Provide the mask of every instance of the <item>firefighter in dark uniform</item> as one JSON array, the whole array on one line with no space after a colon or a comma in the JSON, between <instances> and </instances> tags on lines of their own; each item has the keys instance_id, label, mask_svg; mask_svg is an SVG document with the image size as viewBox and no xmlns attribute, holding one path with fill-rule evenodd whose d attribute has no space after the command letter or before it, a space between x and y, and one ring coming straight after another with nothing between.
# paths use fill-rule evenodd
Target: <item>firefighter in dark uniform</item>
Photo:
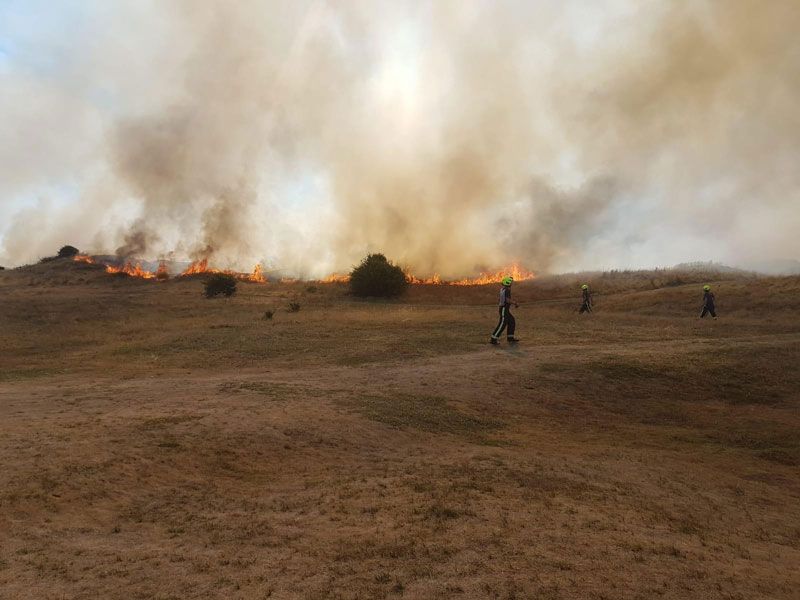
<instances>
[{"instance_id":1,"label":"firefighter in dark uniform","mask_svg":"<svg viewBox=\"0 0 800 600\"><path fill-rule=\"evenodd\" d=\"M717 319L715 307L715 295L711 291L711 287L708 285L704 285L703 304L700 316L699 318L704 318L707 314L711 315L713 319Z\"/></svg>"},{"instance_id":2,"label":"firefighter in dark uniform","mask_svg":"<svg viewBox=\"0 0 800 600\"><path fill-rule=\"evenodd\" d=\"M519 341L514 335L516 325L514 316L510 312L511 305L518 307L517 302L512 302L511 295L511 286L514 279L510 276L506 276L501 281L502 285L499 296L499 322L491 336L490 343L494 345L499 344L499 338L507 327L507 341L511 343L515 343Z\"/></svg>"},{"instance_id":3,"label":"firefighter in dark uniform","mask_svg":"<svg viewBox=\"0 0 800 600\"><path fill-rule=\"evenodd\" d=\"M589 286L586 284L581 285L582 293L582 304L579 310L579 314L585 313L592 313L592 301L591 294L589 290Z\"/></svg>"}]
</instances>

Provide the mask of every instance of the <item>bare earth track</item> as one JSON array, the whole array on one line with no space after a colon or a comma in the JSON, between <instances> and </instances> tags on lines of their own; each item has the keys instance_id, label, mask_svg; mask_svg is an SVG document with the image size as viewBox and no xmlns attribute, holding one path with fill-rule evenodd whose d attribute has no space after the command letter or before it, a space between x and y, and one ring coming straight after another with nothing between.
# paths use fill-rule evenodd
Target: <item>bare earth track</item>
<instances>
[{"instance_id":1,"label":"bare earth track","mask_svg":"<svg viewBox=\"0 0 800 600\"><path fill-rule=\"evenodd\" d=\"M113 278L86 265L59 263L1 273L0 285L0 598L732 598L796 598L800 583L800 281L796 278L716 281L722 320L696 321L697 285L608 278L598 286L598 313L586 319L575 314L573 281L544 280L518 286L521 346L490 348L486 339L495 319L493 286L471 289L424 286L395 303L355 302L340 285L248 284L230 301L203 299L198 280L157 283ZM301 302L299 314L283 311L289 299ZM272 321L261 318L267 308L278 310Z\"/></svg>"}]
</instances>

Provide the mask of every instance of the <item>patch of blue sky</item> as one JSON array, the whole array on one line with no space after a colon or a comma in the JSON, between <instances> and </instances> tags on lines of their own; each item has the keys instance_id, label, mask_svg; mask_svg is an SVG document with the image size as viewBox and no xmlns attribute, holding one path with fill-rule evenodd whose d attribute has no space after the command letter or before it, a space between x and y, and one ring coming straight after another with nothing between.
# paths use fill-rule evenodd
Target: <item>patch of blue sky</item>
<instances>
[{"instance_id":1,"label":"patch of blue sky","mask_svg":"<svg viewBox=\"0 0 800 600\"><path fill-rule=\"evenodd\" d=\"M94 3L90 1L70 0L1 0L0 6L0 60L18 69L30 71L43 75L56 74L71 55L69 51L74 39L86 34L91 23L91 12Z\"/></svg>"},{"instance_id":2,"label":"patch of blue sky","mask_svg":"<svg viewBox=\"0 0 800 600\"><path fill-rule=\"evenodd\" d=\"M309 167L297 171L294 175L282 183L276 191L282 205L295 209L309 209L321 201L330 200L330 185L328 177L322 172Z\"/></svg>"},{"instance_id":3,"label":"patch of blue sky","mask_svg":"<svg viewBox=\"0 0 800 600\"><path fill-rule=\"evenodd\" d=\"M35 189L7 198L3 198L0 213L1 220L5 221L16 212L24 209L33 207L40 203L45 198L51 208L55 210L59 210L77 204L81 198L82 187L76 182L60 182L51 185L41 186Z\"/></svg>"}]
</instances>

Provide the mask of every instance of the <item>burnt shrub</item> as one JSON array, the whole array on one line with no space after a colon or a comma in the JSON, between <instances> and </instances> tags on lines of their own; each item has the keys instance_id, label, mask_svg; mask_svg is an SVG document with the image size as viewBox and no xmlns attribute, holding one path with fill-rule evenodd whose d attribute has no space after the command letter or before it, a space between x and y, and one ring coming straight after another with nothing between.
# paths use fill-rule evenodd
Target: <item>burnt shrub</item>
<instances>
[{"instance_id":1,"label":"burnt shrub","mask_svg":"<svg viewBox=\"0 0 800 600\"><path fill-rule=\"evenodd\" d=\"M372 296L377 297L393 297L402 294L408 285L407 279L402 269L388 260L383 254L368 254L358 266L353 269L350 275L350 289L355 296L366 297Z\"/></svg>"},{"instance_id":2,"label":"burnt shrub","mask_svg":"<svg viewBox=\"0 0 800 600\"><path fill-rule=\"evenodd\" d=\"M75 256L79 254L79 250L75 247L70 245L65 245L58 251L57 258L70 258Z\"/></svg>"},{"instance_id":3,"label":"burnt shrub","mask_svg":"<svg viewBox=\"0 0 800 600\"><path fill-rule=\"evenodd\" d=\"M296 302L290 302L288 305L288 312L293 313L299 312L300 308L300 304Z\"/></svg>"},{"instance_id":4,"label":"burnt shrub","mask_svg":"<svg viewBox=\"0 0 800 600\"><path fill-rule=\"evenodd\" d=\"M237 290L237 281L235 277L231 275L223 273L216 273L207 277L204 281L204 293L207 298L211 298L220 295L227 297L233 296Z\"/></svg>"},{"instance_id":5,"label":"burnt shrub","mask_svg":"<svg viewBox=\"0 0 800 600\"><path fill-rule=\"evenodd\" d=\"M263 315L264 320L271 320L275 314L274 310L266 310L264 313L264 317Z\"/></svg>"}]
</instances>

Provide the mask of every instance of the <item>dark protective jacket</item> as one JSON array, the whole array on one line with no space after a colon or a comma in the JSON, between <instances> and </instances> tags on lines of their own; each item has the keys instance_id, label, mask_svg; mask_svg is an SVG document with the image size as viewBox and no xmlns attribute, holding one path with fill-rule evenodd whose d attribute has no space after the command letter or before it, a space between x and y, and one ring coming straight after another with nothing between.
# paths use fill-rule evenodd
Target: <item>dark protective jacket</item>
<instances>
[{"instance_id":1,"label":"dark protective jacket","mask_svg":"<svg viewBox=\"0 0 800 600\"><path fill-rule=\"evenodd\" d=\"M703 297L703 306L707 308L715 308L715 298L714 294L710 291L705 291Z\"/></svg>"}]
</instances>

